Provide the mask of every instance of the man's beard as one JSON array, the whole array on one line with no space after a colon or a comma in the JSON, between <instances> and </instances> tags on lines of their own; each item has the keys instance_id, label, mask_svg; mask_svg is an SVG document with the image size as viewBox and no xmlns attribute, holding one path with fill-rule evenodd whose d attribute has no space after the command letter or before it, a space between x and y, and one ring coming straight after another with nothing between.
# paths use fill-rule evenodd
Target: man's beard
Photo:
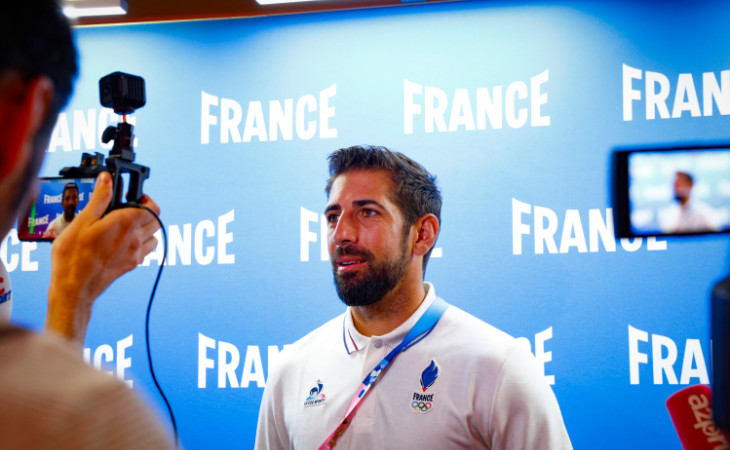
<instances>
[{"instance_id":1,"label":"man's beard","mask_svg":"<svg viewBox=\"0 0 730 450\"><path fill-rule=\"evenodd\" d=\"M71 221L75 218L76 212L76 206L71 206L64 209L64 215L65 219L69 222Z\"/></svg>"},{"instance_id":2,"label":"man's beard","mask_svg":"<svg viewBox=\"0 0 730 450\"><path fill-rule=\"evenodd\" d=\"M365 272L339 274L333 265L334 281L338 295L347 306L367 306L375 304L387 294L392 291L405 274L407 270L407 253L404 239L400 254L393 259L380 262L375 261L374 255L368 250L353 249L349 247L337 248L332 256L332 261L341 256L360 256L366 259L368 267Z\"/></svg>"}]
</instances>

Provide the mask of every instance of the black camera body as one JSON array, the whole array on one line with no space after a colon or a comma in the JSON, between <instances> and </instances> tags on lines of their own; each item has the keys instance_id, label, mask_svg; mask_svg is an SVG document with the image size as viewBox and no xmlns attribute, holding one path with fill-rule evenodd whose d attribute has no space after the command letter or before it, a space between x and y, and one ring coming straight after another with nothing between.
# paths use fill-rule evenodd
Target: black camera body
<instances>
[{"instance_id":1,"label":"black camera body","mask_svg":"<svg viewBox=\"0 0 730 450\"><path fill-rule=\"evenodd\" d=\"M101 140L105 143L115 141L108 157L98 152L94 154L83 153L80 165L61 169L58 177L39 178L37 196L29 206L25 214L18 218L18 238L23 241L51 241L62 231L71 219L60 220L61 216L73 215L87 203L95 184L95 180L101 172L106 171L110 173L113 183L113 197L106 212L141 203L144 196L143 183L149 177L150 169L134 162L135 154L132 147L133 139L133 126L126 121L126 115L145 105L145 83L142 77L115 71L99 80L100 103L105 107L112 108L118 114L122 115L122 121L115 126L110 126L102 133ZM66 201L66 189L75 189L76 199L75 206L73 192ZM125 179L128 183L127 194L123 195Z\"/></svg>"},{"instance_id":2,"label":"black camera body","mask_svg":"<svg viewBox=\"0 0 730 450\"><path fill-rule=\"evenodd\" d=\"M104 156L98 152L93 155L84 152L80 165L75 167L65 167L59 173L62 178L74 178L95 177L103 171L108 171L112 176L114 196L107 212L116 209L124 207L129 203L139 204L144 196L143 189L143 183L149 177L150 169L134 162L135 154L132 147L133 137L133 126L126 121L126 115L132 113L146 104L145 83L142 77L121 72L114 72L99 79L100 104L105 107L111 108L118 114L123 115L123 121L114 126L107 127L103 133L101 139L104 143L115 141L105 162ZM123 199L123 181L122 177L124 173L129 174L129 185L126 197L127 204Z\"/></svg>"}]
</instances>

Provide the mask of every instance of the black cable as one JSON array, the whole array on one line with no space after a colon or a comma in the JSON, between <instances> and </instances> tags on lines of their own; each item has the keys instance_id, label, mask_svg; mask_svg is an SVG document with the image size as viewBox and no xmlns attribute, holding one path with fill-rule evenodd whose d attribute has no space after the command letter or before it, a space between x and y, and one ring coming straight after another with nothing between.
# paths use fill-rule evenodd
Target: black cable
<instances>
[{"instance_id":1,"label":"black cable","mask_svg":"<svg viewBox=\"0 0 730 450\"><path fill-rule=\"evenodd\" d=\"M154 383L167 408L171 421L173 429L175 441L175 449L179 448L179 440L177 427L173 412L169 403L156 378L152 361L149 335L150 313L157 287L166 261L166 257L168 250L168 244L167 237L164 225L158 215L151 209L143 205L128 203L129 206L145 210L151 213L160 225L163 237L163 257L159 269L151 294L146 313L145 326L145 335L148 363L151 376Z\"/></svg>"}]
</instances>

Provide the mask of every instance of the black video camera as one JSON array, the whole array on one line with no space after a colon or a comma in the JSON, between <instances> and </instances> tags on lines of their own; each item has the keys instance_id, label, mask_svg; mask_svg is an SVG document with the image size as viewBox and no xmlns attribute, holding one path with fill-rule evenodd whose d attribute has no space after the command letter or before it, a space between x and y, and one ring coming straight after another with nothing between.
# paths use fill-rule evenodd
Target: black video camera
<instances>
[{"instance_id":1,"label":"black video camera","mask_svg":"<svg viewBox=\"0 0 730 450\"><path fill-rule=\"evenodd\" d=\"M149 177L150 169L134 162L135 154L132 147L133 139L133 126L126 121L125 117L146 104L145 83L142 77L119 72L115 72L101 78L99 82L100 102L104 107L111 108L118 114L122 115L122 121L115 126L109 126L102 134L101 141L105 143L114 142L106 161L102 153L83 153L80 166L62 168L58 177L41 178L37 195L25 215L21 216L18 222L18 236L20 240L41 241L54 239L86 204L95 184L95 178L103 171L109 172L113 182L113 197L107 212L134 204L139 204L144 196L143 183ZM129 187L123 200L124 181L123 174L128 174Z\"/></svg>"}]
</instances>

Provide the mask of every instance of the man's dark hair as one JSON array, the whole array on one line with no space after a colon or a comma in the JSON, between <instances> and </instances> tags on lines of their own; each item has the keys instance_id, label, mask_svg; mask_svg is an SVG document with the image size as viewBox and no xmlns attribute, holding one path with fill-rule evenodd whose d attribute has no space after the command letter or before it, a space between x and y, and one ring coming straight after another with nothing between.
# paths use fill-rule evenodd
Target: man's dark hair
<instances>
[{"instance_id":1,"label":"man's dark hair","mask_svg":"<svg viewBox=\"0 0 730 450\"><path fill-rule=\"evenodd\" d=\"M325 190L328 197L336 177L350 170L363 169L367 170L384 169L392 172L395 185L395 190L392 200L400 209L404 215L406 231L421 217L427 214L433 214L441 224L441 209L442 199L440 190L436 185L436 177L430 174L425 168L402 153L380 146L361 145L344 148L338 150L329 155L329 177ZM433 247L424 255L423 264L424 274Z\"/></svg>"},{"instance_id":2,"label":"man's dark hair","mask_svg":"<svg viewBox=\"0 0 730 450\"><path fill-rule=\"evenodd\" d=\"M74 182L69 182L64 185L64 187L62 195L65 196L65 194L68 190L73 189L75 189L77 192L78 194L79 190L78 185Z\"/></svg>"},{"instance_id":3,"label":"man's dark hair","mask_svg":"<svg viewBox=\"0 0 730 450\"><path fill-rule=\"evenodd\" d=\"M692 186L694 182L693 176L688 172L682 171L677 171L675 175L680 176L684 177L689 183L691 187Z\"/></svg>"},{"instance_id":4,"label":"man's dark hair","mask_svg":"<svg viewBox=\"0 0 730 450\"><path fill-rule=\"evenodd\" d=\"M69 23L63 14L56 0L27 0L9 2L0 16L0 74L15 71L25 82L39 76L48 76L54 84L54 97L49 111L44 123L40 129L36 141L36 147L45 144L56 122L58 114L67 103L71 95L78 70L77 55Z\"/></svg>"},{"instance_id":5,"label":"man's dark hair","mask_svg":"<svg viewBox=\"0 0 730 450\"><path fill-rule=\"evenodd\" d=\"M55 0L24 0L7 2L0 16L0 77L9 76L18 77L26 83L40 76L47 76L53 84L54 94L43 122L36 133L34 140L32 157L20 179L17 192L22 193L27 191L38 171L59 113L69 100L78 71L77 54L69 23ZM24 196L18 194L9 207L17 209Z\"/></svg>"}]
</instances>

